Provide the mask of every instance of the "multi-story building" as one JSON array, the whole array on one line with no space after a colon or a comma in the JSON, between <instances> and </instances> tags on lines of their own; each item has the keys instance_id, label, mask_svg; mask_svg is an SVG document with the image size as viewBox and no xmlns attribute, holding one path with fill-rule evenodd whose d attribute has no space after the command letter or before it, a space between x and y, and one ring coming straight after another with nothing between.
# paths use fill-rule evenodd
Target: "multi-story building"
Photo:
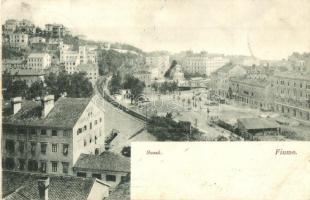
<instances>
[{"instance_id":1,"label":"multi-story building","mask_svg":"<svg viewBox=\"0 0 310 200\"><path fill-rule=\"evenodd\" d=\"M3 59L2 64L2 71L5 71L9 73L11 72L9 71L24 69L28 68L27 67L26 60L22 59Z\"/></svg>"},{"instance_id":2,"label":"multi-story building","mask_svg":"<svg viewBox=\"0 0 310 200\"><path fill-rule=\"evenodd\" d=\"M231 63L229 63L227 64L215 71L211 74L210 86L212 91L216 94L224 98L231 98L230 93L229 95L229 90L231 82L230 83L230 78L237 77L244 77L246 74L246 70L242 67L238 65L235 65Z\"/></svg>"},{"instance_id":3,"label":"multi-story building","mask_svg":"<svg viewBox=\"0 0 310 200\"><path fill-rule=\"evenodd\" d=\"M69 31L64 25L60 24L46 24L45 26L45 30L47 33L48 34L52 37L57 38L61 38L68 34L69 32Z\"/></svg>"},{"instance_id":4,"label":"multi-story building","mask_svg":"<svg viewBox=\"0 0 310 200\"><path fill-rule=\"evenodd\" d=\"M51 56L49 54L45 53L32 53L28 56L27 61L27 68L33 70L42 71L51 66Z\"/></svg>"},{"instance_id":5,"label":"multi-story building","mask_svg":"<svg viewBox=\"0 0 310 200\"><path fill-rule=\"evenodd\" d=\"M145 57L146 65L152 68L157 68L158 70L159 76L163 76L168 69L169 67L169 56L167 55L159 55L157 56L147 56Z\"/></svg>"},{"instance_id":6,"label":"multi-story building","mask_svg":"<svg viewBox=\"0 0 310 200\"><path fill-rule=\"evenodd\" d=\"M144 70L141 70L137 71L132 75L141 81L145 83L146 86L150 85L152 80L151 72Z\"/></svg>"},{"instance_id":7,"label":"multi-story building","mask_svg":"<svg viewBox=\"0 0 310 200\"><path fill-rule=\"evenodd\" d=\"M79 52L63 49L61 49L60 52L60 63L65 65L65 69L69 74L72 74L77 71L77 67L80 63L80 57Z\"/></svg>"},{"instance_id":8,"label":"multi-story building","mask_svg":"<svg viewBox=\"0 0 310 200\"><path fill-rule=\"evenodd\" d=\"M275 104L275 110L283 114L302 120L306 121L310 121L310 72L304 73L290 71L288 72L281 73L274 75L271 83L272 85L273 91L275 98L274 102Z\"/></svg>"},{"instance_id":9,"label":"multi-story building","mask_svg":"<svg viewBox=\"0 0 310 200\"><path fill-rule=\"evenodd\" d=\"M196 55L198 56L193 55L195 56L190 56L185 58L183 61L183 70L188 73L190 74L194 74L205 75L209 76L210 74L226 64L229 63L229 59L222 57L217 57L205 55Z\"/></svg>"},{"instance_id":10,"label":"multi-story building","mask_svg":"<svg viewBox=\"0 0 310 200\"><path fill-rule=\"evenodd\" d=\"M104 132L104 112L99 105L100 100L98 96L94 96L91 98L72 98L60 97L54 104L54 95L44 97L40 100L24 100L20 97L13 98L11 102L3 105L3 118L2 123L3 127L2 138L2 155L4 168L8 170L46 173L55 174L63 174L74 175L72 168L82 153L89 154L99 154L104 151L104 143L105 139Z\"/></svg>"},{"instance_id":11,"label":"multi-story building","mask_svg":"<svg viewBox=\"0 0 310 200\"><path fill-rule=\"evenodd\" d=\"M14 33L19 23L17 20L13 19L10 19L6 20L6 21L4 25L4 28L3 33L6 34Z\"/></svg>"},{"instance_id":12,"label":"multi-story building","mask_svg":"<svg viewBox=\"0 0 310 200\"><path fill-rule=\"evenodd\" d=\"M29 39L30 44L38 44L45 43L46 42L45 38L41 37L33 37Z\"/></svg>"},{"instance_id":13,"label":"multi-story building","mask_svg":"<svg viewBox=\"0 0 310 200\"><path fill-rule=\"evenodd\" d=\"M96 51L91 49L90 47L86 46L81 46L79 47L80 63L83 64L97 64L97 53Z\"/></svg>"},{"instance_id":14,"label":"multi-story building","mask_svg":"<svg viewBox=\"0 0 310 200\"><path fill-rule=\"evenodd\" d=\"M94 64L81 64L77 66L76 71L72 72L74 73L75 72L79 73L77 72L83 72L87 75L86 76L92 84L92 85L96 85L95 84L99 76L99 69L98 65Z\"/></svg>"},{"instance_id":15,"label":"multi-story building","mask_svg":"<svg viewBox=\"0 0 310 200\"><path fill-rule=\"evenodd\" d=\"M34 34L35 32L35 26L31 21L24 19L22 19L22 20L18 22L17 31L20 32L21 32L29 34Z\"/></svg>"},{"instance_id":16,"label":"multi-story building","mask_svg":"<svg viewBox=\"0 0 310 200\"><path fill-rule=\"evenodd\" d=\"M28 45L28 35L23 33L12 33L10 34L9 35L9 43L11 47L18 48L26 48Z\"/></svg>"},{"instance_id":17,"label":"multi-story building","mask_svg":"<svg viewBox=\"0 0 310 200\"><path fill-rule=\"evenodd\" d=\"M13 69L9 71L9 72L11 76L14 81L16 80L20 80L25 81L28 87L30 87L34 82L39 81L44 81L44 77L47 73L47 72L43 70L44 71L39 70L27 69Z\"/></svg>"},{"instance_id":18,"label":"multi-story building","mask_svg":"<svg viewBox=\"0 0 310 200\"><path fill-rule=\"evenodd\" d=\"M239 102L255 108L259 108L263 110L272 110L273 108L273 96L271 87L270 82L269 80L249 79L247 78L231 78L230 80L230 84L232 96L235 100L237 102Z\"/></svg>"}]
</instances>

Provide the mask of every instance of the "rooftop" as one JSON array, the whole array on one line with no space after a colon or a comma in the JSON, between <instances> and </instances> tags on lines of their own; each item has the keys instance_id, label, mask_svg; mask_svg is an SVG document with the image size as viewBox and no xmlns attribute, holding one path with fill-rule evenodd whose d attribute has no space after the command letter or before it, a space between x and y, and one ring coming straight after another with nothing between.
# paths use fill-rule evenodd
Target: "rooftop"
<instances>
[{"instance_id":1,"label":"rooftop","mask_svg":"<svg viewBox=\"0 0 310 200\"><path fill-rule=\"evenodd\" d=\"M226 72L227 73L236 66L231 63L228 63L218 69L211 74L224 73Z\"/></svg>"},{"instance_id":2,"label":"rooftop","mask_svg":"<svg viewBox=\"0 0 310 200\"><path fill-rule=\"evenodd\" d=\"M269 81L264 79L258 79L242 78L231 78L231 81L233 81L246 84L254 86L264 87L268 85L269 83Z\"/></svg>"},{"instance_id":3,"label":"rooftop","mask_svg":"<svg viewBox=\"0 0 310 200\"><path fill-rule=\"evenodd\" d=\"M28 58L31 57L42 57L50 54L46 53L42 52L43 53L30 53L28 57Z\"/></svg>"},{"instance_id":4,"label":"rooftop","mask_svg":"<svg viewBox=\"0 0 310 200\"><path fill-rule=\"evenodd\" d=\"M79 157L74 167L76 169L88 169L102 171L111 171L126 172L130 172L130 159L121 155L117 154L113 152L105 151L107 152L103 152L101 155L81 154Z\"/></svg>"},{"instance_id":5,"label":"rooftop","mask_svg":"<svg viewBox=\"0 0 310 200\"><path fill-rule=\"evenodd\" d=\"M4 171L2 175L2 188L3 190L2 197L7 200L22 200L39 199L38 183L38 179L42 178L42 174L32 174L28 173L14 172ZM49 199L58 199L65 200L78 199L80 200L87 199L92 188L94 183L97 181L105 185L107 185L101 181L97 180L93 178L85 178L69 176L62 176L50 175L50 182L48 194Z\"/></svg>"},{"instance_id":6,"label":"rooftop","mask_svg":"<svg viewBox=\"0 0 310 200\"><path fill-rule=\"evenodd\" d=\"M306 80L310 80L310 72L303 72L289 71L285 71L287 72L283 72L275 75L275 77L280 77L294 79Z\"/></svg>"},{"instance_id":7,"label":"rooftop","mask_svg":"<svg viewBox=\"0 0 310 200\"><path fill-rule=\"evenodd\" d=\"M94 70L98 70L98 66L94 64L79 64L78 67L78 69L83 71Z\"/></svg>"},{"instance_id":8,"label":"rooftop","mask_svg":"<svg viewBox=\"0 0 310 200\"><path fill-rule=\"evenodd\" d=\"M260 118L241 118L236 120L245 127L245 129L249 130L258 129L272 129L280 127L278 126L280 125L276 122L270 119Z\"/></svg>"},{"instance_id":9,"label":"rooftop","mask_svg":"<svg viewBox=\"0 0 310 200\"><path fill-rule=\"evenodd\" d=\"M14 115L9 115L9 113L5 113L6 117L3 118L3 123L7 124L22 125L37 126L48 127L71 128L75 125L76 121L77 121L88 104L91 98L74 98L60 97L55 103L54 107L52 109L49 113L45 118L41 118L41 114L42 106L40 101L36 101L24 100L22 102L22 108Z\"/></svg>"},{"instance_id":10,"label":"rooftop","mask_svg":"<svg viewBox=\"0 0 310 200\"><path fill-rule=\"evenodd\" d=\"M39 70L27 69L12 69L9 71L11 75L18 76L42 76L46 74L46 72L44 71Z\"/></svg>"}]
</instances>

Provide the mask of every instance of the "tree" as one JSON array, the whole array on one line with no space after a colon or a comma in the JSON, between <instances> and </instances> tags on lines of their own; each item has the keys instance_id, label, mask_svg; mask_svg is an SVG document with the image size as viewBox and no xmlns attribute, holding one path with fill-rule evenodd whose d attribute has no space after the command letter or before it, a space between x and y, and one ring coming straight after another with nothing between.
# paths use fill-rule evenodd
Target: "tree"
<instances>
[{"instance_id":1,"label":"tree","mask_svg":"<svg viewBox=\"0 0 310 200\"><path fill-rule=\"evenodd\" d=\"M34 81L36 82L32 83L27 93L27 97L28 99L32 99L39 96L43 96L47 93L46 92L43 81Z\"/></svg>"},{"instance_id":2,"label":"tree","mask_svg":"<svg viewBox=\"0 0 310 200\"><path fill-rule=\"evenodd\" d=\"M86 74L81 72L79 73L74 73L73 75L69 75L69 79L68 77L66 84L68 84L65 86L66 90L65 91L69 97L78 98L86 97L90 97L91 96L93 92L93 88L91 83L86 76Z\"/></svg>"},{"instance_id":3,"label":"tree","mask_svg":"<svg viewBox=\"0 0 310 200\"><path fill-rule=\"evenodd\" d=\"M131 102L134 99L138 98L142 93L145 87L145 83L136 78L131 75L127 75L123 83L123 88L125 89L129 89L132 95Z\"/></svg>"},{"instance_id":4,"label":"tree","mask_svg":"<svg viewBox=\"0 0 310 200\"><path fill-rule=\"evenodd\" d=\"M121 86L121 78L119 73L117 73L113 74L113 75L110 82L109 83L109 90L111 94L115 94L116 93L120 90Z\"/></svg>"}]
</instances>

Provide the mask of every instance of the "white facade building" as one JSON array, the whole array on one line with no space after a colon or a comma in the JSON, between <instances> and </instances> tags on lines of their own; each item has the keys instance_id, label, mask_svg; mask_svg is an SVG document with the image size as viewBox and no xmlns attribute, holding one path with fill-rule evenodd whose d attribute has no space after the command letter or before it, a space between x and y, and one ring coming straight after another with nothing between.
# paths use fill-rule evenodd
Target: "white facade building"
<instances>
[{"instance_id":1,"label":"white facade building","mask_svg":"<svg viewBox=\"0 0 310 200\"><path fill-rule=\"evenodd\" d=\"M42 71L50 67L51 65L51 56L49 54L45 53L32 53L28 56L27 61L27 68L30 69L40 71Z\"/></svg>"},{"instance_id":2,"label":"white facade building","mask_svg":"<svg viewBox=\"0 0 310 200\"><path fill-rule=\"evenodd\" d=\"M33 37L29 39L30 44L34 44L45 43L46 42L45 38L41 37Z\"/></svg>"},{"instance_id":3,"label":"white facade building","mask_svg":"<svg viewBox=\"0 0 310 200\"><path fill-rule=\"evenodd\" d=\"M9 36L9 42L11 47L22 48L24 48L28 46L28 35L23 33L11 33Z\"/></svg>"},{"instance_id":4,"label":"white facade building","mask_svg":"<svg viewBox=\"0 0 310 200\"><path fill-rule=\"evenodd\" d=\"M210 74L226 64L229 63L229 59L222 57L218 57L198 56L191 56L185 58L183 68L185 72L192 74L206 75L209 76Z\"/></svg>"}]
</instances>

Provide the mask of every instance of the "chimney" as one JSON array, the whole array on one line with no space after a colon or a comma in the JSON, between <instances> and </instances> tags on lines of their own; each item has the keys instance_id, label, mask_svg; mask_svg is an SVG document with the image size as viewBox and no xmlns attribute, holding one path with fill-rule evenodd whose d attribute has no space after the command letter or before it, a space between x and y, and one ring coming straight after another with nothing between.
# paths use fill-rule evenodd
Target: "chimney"
<instances>
[{"instance_id":1,"label":"chimney","mask_svg":"<svg viewBox=\"0 0 310 200\"><path fill-rule=\"evenodd\" d=\"M16 98L12 98L11 101L12 106L13 110L13 114L15 114L21 109L22 99L21 97L14 97Z\"/></svg>"},{"instance_id":2,"label":"chimney","mask_svg":"<svg viewBox=\"0 0 310 200\"><path fill-rule=\"evenodd\" d=\"M50 178L48 177L43 177L39 179L38 182L39 198L41 200L48 200L48 190L50 182Z\"/></svg>"},{"instance_id":3,"label":"chimney","mask_svg":"<svg viewBox=\"0 0 310 200\"><path fill-rule=\"evenodd\" d=\"M50 111L51 111L54 106L54 95L50 95L43 97L41 101L42 101L42 115L41 115L43 118L47 116Z\"/></svg>"}]
</instances>

